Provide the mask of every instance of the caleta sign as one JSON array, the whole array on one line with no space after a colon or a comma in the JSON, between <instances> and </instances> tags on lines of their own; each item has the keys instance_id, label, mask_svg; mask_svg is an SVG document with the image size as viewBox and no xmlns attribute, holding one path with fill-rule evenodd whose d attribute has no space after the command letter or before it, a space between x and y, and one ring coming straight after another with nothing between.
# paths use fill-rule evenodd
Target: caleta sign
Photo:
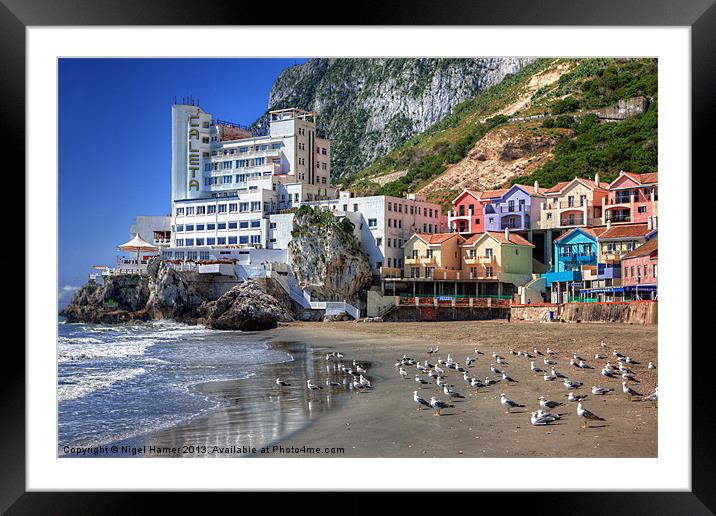
<instances>
[{"instance_id":1,"label":"caleta sign","mask_svg":"<svg viewBox=\"0 0 716 516\"><path fill-rule=\"evenodd\" d=\"M198 192L200 189L200 185L196 175L200 168L200 152L199 147L200 139L199 126L200 128L199 117L199 111L194 115L189 113L188 128L188 169L189 175L188 190L190 191L195 187Z\"/></svg>"}]
</instances>

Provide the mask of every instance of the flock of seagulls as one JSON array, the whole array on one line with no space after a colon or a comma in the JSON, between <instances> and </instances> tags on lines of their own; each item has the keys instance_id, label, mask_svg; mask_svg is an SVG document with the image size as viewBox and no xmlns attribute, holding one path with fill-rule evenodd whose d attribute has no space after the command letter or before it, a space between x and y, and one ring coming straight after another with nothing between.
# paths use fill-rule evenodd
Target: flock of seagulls
<instances>
[{"instance_id":1,"label":"flock of seagulls","mask_svg":"<svg viewBox=\"0 0 716 516\"><path fill-rule=\"evenodd\" d=\"M520 383L510 375L518 376L516 359L493 352L488 369L493 374L482 379L476 375L476 364L484 362L479 358L486 354L474 347L474 355L466 357L462 365L448 352L445 360L439 356L434 364L428 359L420 360L404 355L394 364L402 381L412 377L419 386L413 392L413 401L417 406L416 410L432 409L435 416L440 416L443 409L454 408L453 401L466 399L449 380L449 374L462 373L455 378L463 378L466 391L472 394L480 390L502 382L506 385ZM532 352L509 350L509 356L528 358L532 375L542 376L544 381L560 380L566 391L567 402L576 402L576 414L582 422L582 428L587 428L591 421L607 421L585 407L585 400L589 395L575 392L584 387L584 383L558 371L559 362L563 360L558 352L548 347L544 353L535 347ZM628 367L639 362L614 350L612 356L600 370L600 375L605 378L622 380L622 392L630 400L637 398L647 401L658 401L657 390L646 397L630 385L640 383L635 372ZM529 411L531 424L537 426L549 425L567 415L549 412L565 404L541 395L537 400L539 407L536 411ZM575 352L568 361L570 367L587 371L599 369ZM524 404L510 398L507 393L501 392L499 400L506 413L512 413L513 409L526 408ZM421 391L425 385L435 385L444 394L443 399L437 396L422 396ZM615 392L615 388L593 385L590 393L595 396L605 396ZM609 357L603 353L596 353L594 360L605 360ZM434 355L439 352L439 346L427 350L427 355ZM649 361L647 369L656 369L655 365ZM415 375L408 370L415 367ZM607 347L602 340L600 348Z\"/></svg>"},{"instance_id":2,"label":"flock of seagulls","mask_svg":"<svg viewBox=\"0 0 716 516\"><path fill-rule=\"evenodd\" d=\"M353 360L349 366L343 363L344 354L340 352L334 352L325 355L325 359L328 364L326 367L329 373L334 373L338 380L332 379L326 379L324 385L318 385L311 379L306 379L306 389L309 391L319 391L325 388L331 390L346 386L359 392L363 392L373 388L372 381L366 375L368 371L365 367ZM278 377L275 382L279 389L293 385Z\"/></svg>"}]
</instances>

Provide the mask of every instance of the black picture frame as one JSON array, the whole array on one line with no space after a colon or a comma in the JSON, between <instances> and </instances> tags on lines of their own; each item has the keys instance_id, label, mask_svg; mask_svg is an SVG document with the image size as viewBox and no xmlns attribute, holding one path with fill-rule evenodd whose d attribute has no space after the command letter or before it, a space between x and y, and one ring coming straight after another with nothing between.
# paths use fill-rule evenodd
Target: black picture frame
<instances>
[{"instance_id":1,"label":"black picture frame","mask_svg":"<svg viewBox=\"0 0 716 516\"><path fill-rule=\"evenodd\" d=\"M276 23L323 25L363 24L374 25L405 25L646 26L682 26L691 28L692 107L692 144L693 168L708 166L715 101L713 92L716 81L716 7L713 0L670 0L597 1L557 0L443 1L412 0L389 3L366 2L341 19L335 4L281 5L281 16L271 20ZM261 3L228 2L210 4L180 0L73 0L0 0L0 60L2 83L0 137L9 153L20 157L20 167L25 165L25 29L29 26L74 25L250 25L255 20L266 20L266 5ZM716 495L711 487L715 474L714 447L712 443L714 402L709 383L709 360L699 360L694 345L692 369L692 407L699 410L692 410L692 492L536 493L479 495L479 512L504 508L505 498L509 496L508 508L522 507L532 511L542 508L550 513L591 514L613 513L652 514L712 514L716 505ZM25 356L22 348L8 339L5 346L3 370L0 427L0 509L10 514L66 514L135 511L146 503L135 493L49 493L25 492ZM197 501L187 494L159 494L164 512L175 504L189 511ZM589 473L576 471L573 486L589 488ZM9 313L26 304L15 297L8 304ZM404 510L417 510L407 497ZM624 475L626 484L630 472L615 470L614 475ZM420 485L430 488L430 476L426 475ZM292 499L291 504L300 504L304 494ZM675 342L668 345L689 346L690 342ZM206 511L205 501L197 506ZM683 278L691 284L693 278Z\"/></svg>"}]
</instances>

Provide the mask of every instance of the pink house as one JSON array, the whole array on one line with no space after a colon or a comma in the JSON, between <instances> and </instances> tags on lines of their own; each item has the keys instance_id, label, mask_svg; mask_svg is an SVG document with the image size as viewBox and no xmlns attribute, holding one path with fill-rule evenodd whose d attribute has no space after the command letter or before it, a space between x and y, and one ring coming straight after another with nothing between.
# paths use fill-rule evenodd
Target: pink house
<instances>
[{"instance_id":1,"label":"pink house","mask_svg":"<svg viewBox=\"0 0 716 516\"><path fill-rule=\"evenodd\" d=\"M658 215L658 172L639 174L621 171L619 176L608 187L609 192L604 202L604 212L605 220L611 221L612 224L625 223L649 223L651 227L656 228Z\"/></svg>"},{"instance_id":2,"label":"pink house","mask_svg":"<svg viewBox=\"0 0 716 516\"><path fill-rule=\"evenodd\" d=\"M457 196L452 202L453 208L448 214L448 225L449 231L463 233L480 233L484 232L484 226L483 207L485 203L482 199L483 192L473 191L465 189L462 193Z\"/></svg>"},{"instance_id":3,"label":"pink house","mask_svg":"<svg viewBox=\"0 0 716 516\"><path fill-rule=\"evenodd\" d=\"M655 235L633 251L623 256L621 261L622 275L622 285L626 294L632 294L636 297L642 299L655 299L657 294L658 276L658 236Z\"/></svg>"}]
</instances>

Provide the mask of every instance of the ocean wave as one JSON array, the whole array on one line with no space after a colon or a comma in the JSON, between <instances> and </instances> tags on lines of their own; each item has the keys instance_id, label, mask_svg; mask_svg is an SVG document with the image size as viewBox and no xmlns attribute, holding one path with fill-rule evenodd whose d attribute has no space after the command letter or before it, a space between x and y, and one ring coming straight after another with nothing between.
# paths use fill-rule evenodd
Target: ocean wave
<instances>
[{"instance_id":1,"label":"ocean wave","mask_svg":"<svg viewBox=\"0 0 716 516\"><path fill-rule=\"evenodd\" d=\"M147 347L154 345L157 341L153 339L141 339L129 341L122 341L104 342L100 341L90 342L86 342L73 339L67 341L60 341L58 352L58 362L60 363L81 360L88 360L112 358L121 358L133 356L143 355Z\"/></svg>"},{"instance_id":2,"label":"ocean wave","mask_svg":"<svg viewBox=\"0 0 716 516\"><path fill-rule=\"evenodd\" d=\"M61 402L80 398L99 390L109 388L114 384L123 381L128 381L146 372L145 368L128 368L124 369L119 369L109 372L93 374L87 374L75 377L63 379L58 385L58 400Z\"/></svg>"}]
</instances>

